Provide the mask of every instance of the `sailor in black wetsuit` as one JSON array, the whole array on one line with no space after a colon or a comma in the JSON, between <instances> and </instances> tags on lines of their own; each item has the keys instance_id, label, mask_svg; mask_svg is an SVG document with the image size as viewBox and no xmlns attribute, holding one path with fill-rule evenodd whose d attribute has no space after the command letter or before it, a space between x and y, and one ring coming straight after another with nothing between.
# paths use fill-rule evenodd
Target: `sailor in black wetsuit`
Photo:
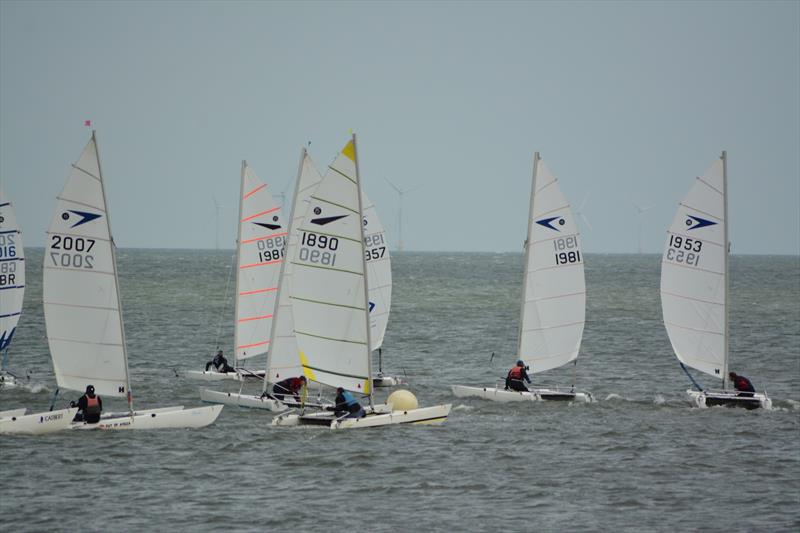
<instances>
[{"instance_id":1,"label":"sailor in black wetsuit","mask_svg":"<svg viewBox=\"0 0 800 533\"><path fill-rule=\"evenodd\" d=\"M526 380L529 385L532 382L527 373L527 368L523 360L518 360L516 364L509 372L506 378L505 385L506 390L510 389L516 391L528 391L529 389L525 385Z\"/></svg>"},{"instance_id":2,"label":"sailor in black wetsuit","mask_svg":"<svg viewBox=\"0 0 800 533\"><path fill-rule=\"evenodd\" d=\"M235 369L229 365L227 360L224 356L222 350L219 350L212 360L207 363L205 369L207 372L212 365L217 372L224 373L231 372L235 372Z\"/></svg>"},{"instance_id":3,"label":"sailor in black wetsuit","mask_svg":"<svg viewBox=\"0 0 800 533\"><path fill-rule=\"evenodd\" d=\"M729 377L733 385L735 390L739 392L738 396L747 397L753 397L755 391L754 387L751 382L748 378L744 376L738 375L734 372L729 372Z\"/></svg>"},{"instance_id":4,"label":"sailor in black wetsuit","mask_svg":"<svg viewBox=\"0 0 800 533\"><path fill-rule=\"evenodd\" d=\"M94 424L99 422L102 411L102 401L100 397L95 394L95 390L92 385L88 385L85 394L79 398L78 402L71 402L71 406L77 406L79 410L76 414L74 421L83 421L90 424Z\"/></svg>"}]
</instances>

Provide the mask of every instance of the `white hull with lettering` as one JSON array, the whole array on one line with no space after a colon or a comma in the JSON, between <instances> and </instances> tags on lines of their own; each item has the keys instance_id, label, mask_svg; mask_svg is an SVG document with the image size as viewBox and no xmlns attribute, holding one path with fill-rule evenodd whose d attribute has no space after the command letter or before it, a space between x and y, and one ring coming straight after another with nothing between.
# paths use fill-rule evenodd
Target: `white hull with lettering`
<instances>
[{"instance_id":1,"label":"white hull with lettering","mask_svg":"<svg viewBox=\"0 0 800 533\"><path fill-rule=\"evenodd\" d=\"M120 414L106 418L101 418L100 422L93 424L82 422L77 422L70 425L74 429L87 430L91 429L112 430L135 430L178 428L199 428L207 426L213 423L219 415L223 407L222 405L216 405L189 409L175 408L164 408L138 412L131 416L127 414Z\"/></svg>"},{"instance_id":2,"label":"white hull with lettering","mask_svg":"<svg viewBox=\"0 0 800 533\"><path fill-rule=\"evenodd\" d=\"M432 425L441 425L446 421L452 406L448 404L405 410L392 410L387 404L381 404L365 408L367 416L360 418L337 418L332 411L317 411L308 414L293 412L282 414L273 419L272 426L319 426L328 427L332 430L361 428L403 424Z\"/></svg>"},{"instance_id":3,"label":"white hull with lettering","mask_svg":"<svg viewBox=\"0 0 800 533\"><path fill-rule=\"evenodd\" d=\"M77 408L70 408L60 410L35 413L28 415L20 414L20 410L24 414L25 409L0 412L0 416L7 413L11 416L4 417L0 417L0 434L45 434L63 430L69 428L75 415Z\"/></svg>"},{"instance_id":4,"label":"white hull with lettering","mask_svg":"<svg viewBox=\"0 0 800 533\"><path fill-rule=\"evenodd\" d=\"M455 397L475 397L487 400L501 402L505 403L509 402L530 401L572 401L577 402L590 403L594 401L593 397L590 392L581 391L577 392L569 390L554 388L546 388L532 389L529 391L517 391L509 390L493 387L475 387L459 385L450 386Z\"/></svg>"}]
</instances>

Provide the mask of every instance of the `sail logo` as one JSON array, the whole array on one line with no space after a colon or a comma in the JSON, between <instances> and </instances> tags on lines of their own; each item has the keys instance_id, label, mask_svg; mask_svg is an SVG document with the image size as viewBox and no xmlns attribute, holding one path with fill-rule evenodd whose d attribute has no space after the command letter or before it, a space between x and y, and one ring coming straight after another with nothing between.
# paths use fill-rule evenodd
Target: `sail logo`
<instances>
[{"instance_id":1,"label":"sail logo","mask_svg":"<svg viewBox=\"0 0 800 533\"><path fill-rule=\"evenodd\" d=\"M82 218L69 227L74 228L81 225L92 221L101 217L103 215L80 211L73 210L69 210L66 212L62 213L61 218L65 221L69 221L71 217L70 214L71 213Z\"/></svg>"},{"instance_id":2,"label":"sail logo","mask_svg":"<svg viewBox=\"0 0 800 533\"><path fill-rule=\"evenodd\" d=\"M375 303L371 301L369 303L369 312L371 313L376 306L376 303Z\"/></svg>"},{"instance_id":3,"label":"sail logo","mask_svg":"<svg viewBox=\"0 0 800 533\"><path fill-rule=\"evenodd\" d=\"M311 219L310 218L310 222L317 225L323 226L335 221L345 218L350 215L345 214L345 215L332 216L326 217L319 217ZM319 215L322 213L322 209L319 207L315 207L313 211L315 215Z\"/></svg>"},{"instance_id":4,"label":"sail logo","mask_svg":"<svg viewBox=\"0 0 800 533\"><path fill-rule=\"evenodd\" d=\"M271 230L276 230L281 228L281 224L275 224L258 222L254 222L254 224ZM279 219L279 217L277 216L273 216L272 221L277 223Z\"/></svg>"},{"instance_id":5,"label":"sail logo","mask_svg":"<svg viewBox=\"0 0 800 533\"><path fill-rule=\"evenodd\" d=\"M544 227L560 232L560 229L552 225L555 221L559 226L564 226L566 223L565 218L556 216L558 217L551 217L543 219L536 221L536 223Z\"/></svg>"},{"instance_id":6,"label":"sail logo","mask_svg":"<svg viewBox=\"0 0 800 533\"><path fill-rule=\"evenodd\" d=\"M685 222L688 230L692 230L710 226L718 224L715 222L692 215L688 215L688 217Z\"/></svg>"}]
</instances>

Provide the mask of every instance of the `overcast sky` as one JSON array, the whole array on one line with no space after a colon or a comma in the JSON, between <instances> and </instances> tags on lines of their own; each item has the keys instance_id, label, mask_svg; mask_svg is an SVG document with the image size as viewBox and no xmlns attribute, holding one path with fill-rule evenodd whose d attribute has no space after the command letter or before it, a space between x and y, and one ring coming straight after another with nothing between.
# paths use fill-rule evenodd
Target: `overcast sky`
<instances>
[{"instance_id":1,"label":"overcast sky","mask_svg":"<svg viewBox=\"0 0 800 533\"><path fill-rule=\"evenodd\" d=\"M24 2L0 1L0 182L16 208L27 245L41 246L63 183L90 134L83 120L92 120L98 136L114 235L119 247L213 248L215 196L223 206L219 235L224 246L233 247L241 160L246 158L275 192L290 191L301 147L310 141L310 155L323 169L346 142L350 128L358 134L361 179L396 244L398 199L384 178L413 191L404 198L405 249L433 251L520 251L525 235L533 151L540 151L575 208L585 200L583 212L593 226L582 233L587 252L635 252L638 219L633 203L652 208L642 215L644 252L659 252L679 201L724 148L728 153L732 252L800 254L800 2L268 2Z\"/></svg>"}]
</instances>

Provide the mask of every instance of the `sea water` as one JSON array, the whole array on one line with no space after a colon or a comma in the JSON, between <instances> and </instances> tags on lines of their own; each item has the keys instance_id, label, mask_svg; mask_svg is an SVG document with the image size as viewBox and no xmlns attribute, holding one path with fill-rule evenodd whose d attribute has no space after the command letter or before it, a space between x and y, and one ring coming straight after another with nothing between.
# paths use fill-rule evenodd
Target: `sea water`
<instances>
[{"instance_id":1,"label":"sea water","mask_svg":"<svg viewBox=\"0 0 800 533\"><path fill-rule=\"evenodd\" d=\"M267 412L225 407L215 425L203 429L120 432L63 432L45 436L0 436L0 531L203 531L228 530L305 531L357 530L362 531L554 531L796 530L800 529L800 261L799 257L733 256L731 262L731 369L747 376L774 399L774 411L690 407L685 391L690 385L673 354L661 318L658 255L586 255L587 321L578 364L534 376L535 384L573 385L593 392L594 404L528 402L507 404L452 397L450 384L494 385L514 362L520 303L522 254L408 253L393 254L393 303L383 351L383 371L405 378L422 405L453 403L451 415L442 427L401 426L338 432L317 428L273 428ZM233 319L230 251L122 250L117 255L135 406L200 405L198 387L237 387L193 382L181 377L181 371L203 368L218 346L231 354ZM29 250L25 309L11 349L11 368L31 374L32 387L0 391L0 410L23 406L36 410L47 410L55 387L46 339L41 301L41 250ZM63 406L80 393L62 392L57 405ZM711 377L695 374L707 386L718 386Z\"/></svg>"}]
</instances>

